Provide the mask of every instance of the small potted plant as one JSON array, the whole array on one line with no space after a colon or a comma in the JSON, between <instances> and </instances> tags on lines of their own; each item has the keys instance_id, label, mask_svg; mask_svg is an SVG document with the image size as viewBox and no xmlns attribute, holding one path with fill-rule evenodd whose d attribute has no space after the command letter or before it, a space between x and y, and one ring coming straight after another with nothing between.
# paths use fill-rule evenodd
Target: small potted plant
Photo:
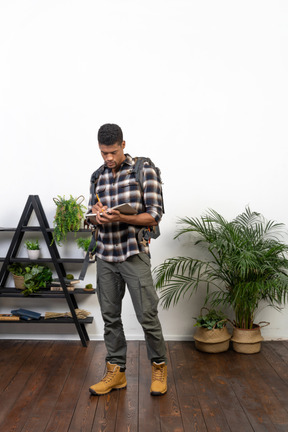
<instances>
[{"instance_id":1,"label":"small potted plant","mask_svg":"<svg viewBox=\"0 0 288 432\"><path fill-rule=\"evenodd\" d=\"M86 238L80 237L81 238L77 238L76 241L78 248L83 250L85 256L87 252L88 252L91 241L91 239L90 238Z\"/></svg>"},{"instance_id":2,"label":"small potted plant","mask_svg":"<svg viewBox=\"0 0 288 432\"><path fill-rule=\"evenodd\" d=\"M208 309L204 307L201 309L201 313L196 319L196 324L193 326L197 327L195 334L194 333L195 346L199 351L211 353L218 353L227 351L229 348L229 344L231 337L227 329L227 325L228 319L226 315L222 312L215 309ZM204 316L202 312L206 309L208 312Z\"/></svg>"},{"instance_id":3,"label":"small potted plant","mask_svg":"<svg viewBox=\"0 0 288 432\"><path fill-rule=\"evenodd\" d=\"M72 231L75 232L79 231L81 226L81 222L84 218L86 207L82 203L85 197L81 196L75 198L70 195L69 199L59 196L53 199L57 207L56 212L53 223L54 227L52 244L54 240L60 247L67 237L67 233Z\"/></svg>"},{"instance_id":4,"label":"small potted plant","mask_svg":"<svg viewBox=\"0 0 288 432\"><path fill-rule=\"evenodd\" d=\"M41 288L46 288L46 285L52 281L52 272L49 268L45 266L41 266L37 264L33 264L26 266L22 264L18 263L14 263L7 268L13 276L14 281L16 289L22 289L25 296L29 296L28 295L38 291Z\"/></svg>"},{"instance_id":5,"label":"small potted plant","mask_svg":"<svg viewBox=\"0 0 288 432\"><path fill-rule=\"evenodd\" d=\"M94 247L90 252L89 249L91 242L91 238L85 238L81 237L77 239L76 240L76 241L78 248L83 250L84 258L89 250L89 261L91 262L95 261L95 255L92 253L95 251L96 247L96 244Z\"/></svg>"},{"instance_id":6,"label":"small potted plant","mask_svg":"<svg viewBox=\"0 0 288 432\"><path fill-rule=\"evenodd\" d=\"M9 271L12 275L16 289L25 289L24 283L24 279L25 269L23 265L19 263L12 263L8 268Z\"/></svg>"},{"instance_id":7,"label":"small potted plant","mask_svg":"<svg viewBox=\"0 0 288 432\"><path fill-rule=\"evenodd\" d=\"M39 258L40 252L40 248L38 239L34 240L36 241L30 240L25 241L25 245L27 249L28 257L33 260L37 260Z\"/></svg>"}]
</instances>

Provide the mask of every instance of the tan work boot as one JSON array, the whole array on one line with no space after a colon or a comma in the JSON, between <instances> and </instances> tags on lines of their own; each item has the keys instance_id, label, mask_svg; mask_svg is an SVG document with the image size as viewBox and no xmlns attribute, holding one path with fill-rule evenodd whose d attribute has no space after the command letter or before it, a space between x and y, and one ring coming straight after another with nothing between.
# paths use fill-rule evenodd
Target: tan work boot
<instances>
[{"instance_id":1,"label":"tan work boot","mask_svg":"<svg viewBox=\"0 0 288 432\"><path fill-rule=\"evenodd\" d=\"M127 384L125 373L125 369L120 367L116 364L112 364L107 361L107 370L105 375L102 380L89 388L90 393L93 395L103 395L108 393L114 389L121 389L126 388Z\"/></svg>"},{"instance_id":2,"label":"tan work boot","mask_svg":"<svg viewBox=\"0 0 288 432\"><path fill-rule=\"evenodd\" d=\"M152 375L151 386L150 391L151 395L155 396L164 395L167 391L167 365L163 362L164 363L159 363L153 362L152 367Z\"/></svg>"}]
</instances>

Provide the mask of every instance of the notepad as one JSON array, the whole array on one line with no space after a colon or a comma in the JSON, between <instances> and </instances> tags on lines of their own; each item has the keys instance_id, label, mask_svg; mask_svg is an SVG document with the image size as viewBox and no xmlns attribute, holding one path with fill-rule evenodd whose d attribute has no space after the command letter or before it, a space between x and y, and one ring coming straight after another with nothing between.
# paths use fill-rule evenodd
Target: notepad
<instances>
[{"instance_id":1,"label":"notepad","mask_svg":"<svg viewBox=\"0 0 288 432\"><path fill-rule=\"evenodd\" d=\"M137 212L130 204L126 203L111 207L111 210L116 210L120 211L120 213L127 215L133 215L137 214ZM95 213L87 213L85 217L87 218L91 217L95 217ZM109 213L110 208L106 211Z\"/></svg>"},{"instance_id":2,"label":"notepad","mask_svg":"<svg viewBox=\"0 0 288 432\"><path fill-rule=\"evenodd\" d=\"M137 214L137 211L129 204L128 203L124 203L117 206L115 206L110 209L112 209L120 211L120 213L128 215L132 215ZM108 211L109 213L109 208Z\"/></svg>"}]
</instances>

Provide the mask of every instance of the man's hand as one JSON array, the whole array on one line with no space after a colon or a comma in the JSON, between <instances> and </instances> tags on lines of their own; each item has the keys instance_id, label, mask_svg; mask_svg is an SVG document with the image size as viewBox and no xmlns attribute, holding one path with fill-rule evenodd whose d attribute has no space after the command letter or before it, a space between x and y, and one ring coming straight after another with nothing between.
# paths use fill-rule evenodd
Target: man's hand
<instances>
[{"instance_id":1,"label":"man's hand","mask_svg":"<svg viewBox=\"0 0 288 432\"><path fill-rule=\"evenodd\" d=\"M109 223L118 222L121 220L121 215L119 211L118 210L114 210L108 209L108 212L107 210L107 206L101 207L101 210L96 212L96 220L98 224L105 224Z\"/></svg>"},{"instance_id":2,"label":"man's hand","mask_svg":"<svg viewBox=\"0 0 288 432\"><path fill-rule=\"evenodd\" d=\"M99 212L103 212L107 210L107 206L103 206L103 204L99 201L92 207L91 211L96 214Z\"/></svg>"}]
</instances>

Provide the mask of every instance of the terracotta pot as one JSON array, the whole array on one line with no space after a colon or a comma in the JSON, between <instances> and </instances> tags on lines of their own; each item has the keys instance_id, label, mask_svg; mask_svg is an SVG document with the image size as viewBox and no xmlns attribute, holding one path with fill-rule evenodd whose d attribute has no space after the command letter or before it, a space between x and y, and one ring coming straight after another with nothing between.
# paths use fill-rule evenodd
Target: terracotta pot
<instances>
[{"instance_id":1,"label":"terracotta pot","mask_svg":"<svg viewBox=\"0 0 288 432\"><path fill-rule=\"evenodd\" d=\"M197 327L196 331L194 335L195 343L195 347L200 351L210 353L218 353L227 351L229 348L229 344L231 336L228 331L226 326L221 329L214 329L210 330L206 328Z\"/></svg>"},{"instance_id":2,"label":"terracotta pot","mask_svg":"<svg viewBox=\"0 0 288 432\"><path fill-rule=\"evenodd\" d=\"M264 339L261 335L261 330L259 325L254 324L254 329L242 329L234 327L233 330L233 334L231 340L233 344L233 348L235 352L246 354L252 354L260 352L261 348L261 341Z\"/></svg>"}]
</instances>

